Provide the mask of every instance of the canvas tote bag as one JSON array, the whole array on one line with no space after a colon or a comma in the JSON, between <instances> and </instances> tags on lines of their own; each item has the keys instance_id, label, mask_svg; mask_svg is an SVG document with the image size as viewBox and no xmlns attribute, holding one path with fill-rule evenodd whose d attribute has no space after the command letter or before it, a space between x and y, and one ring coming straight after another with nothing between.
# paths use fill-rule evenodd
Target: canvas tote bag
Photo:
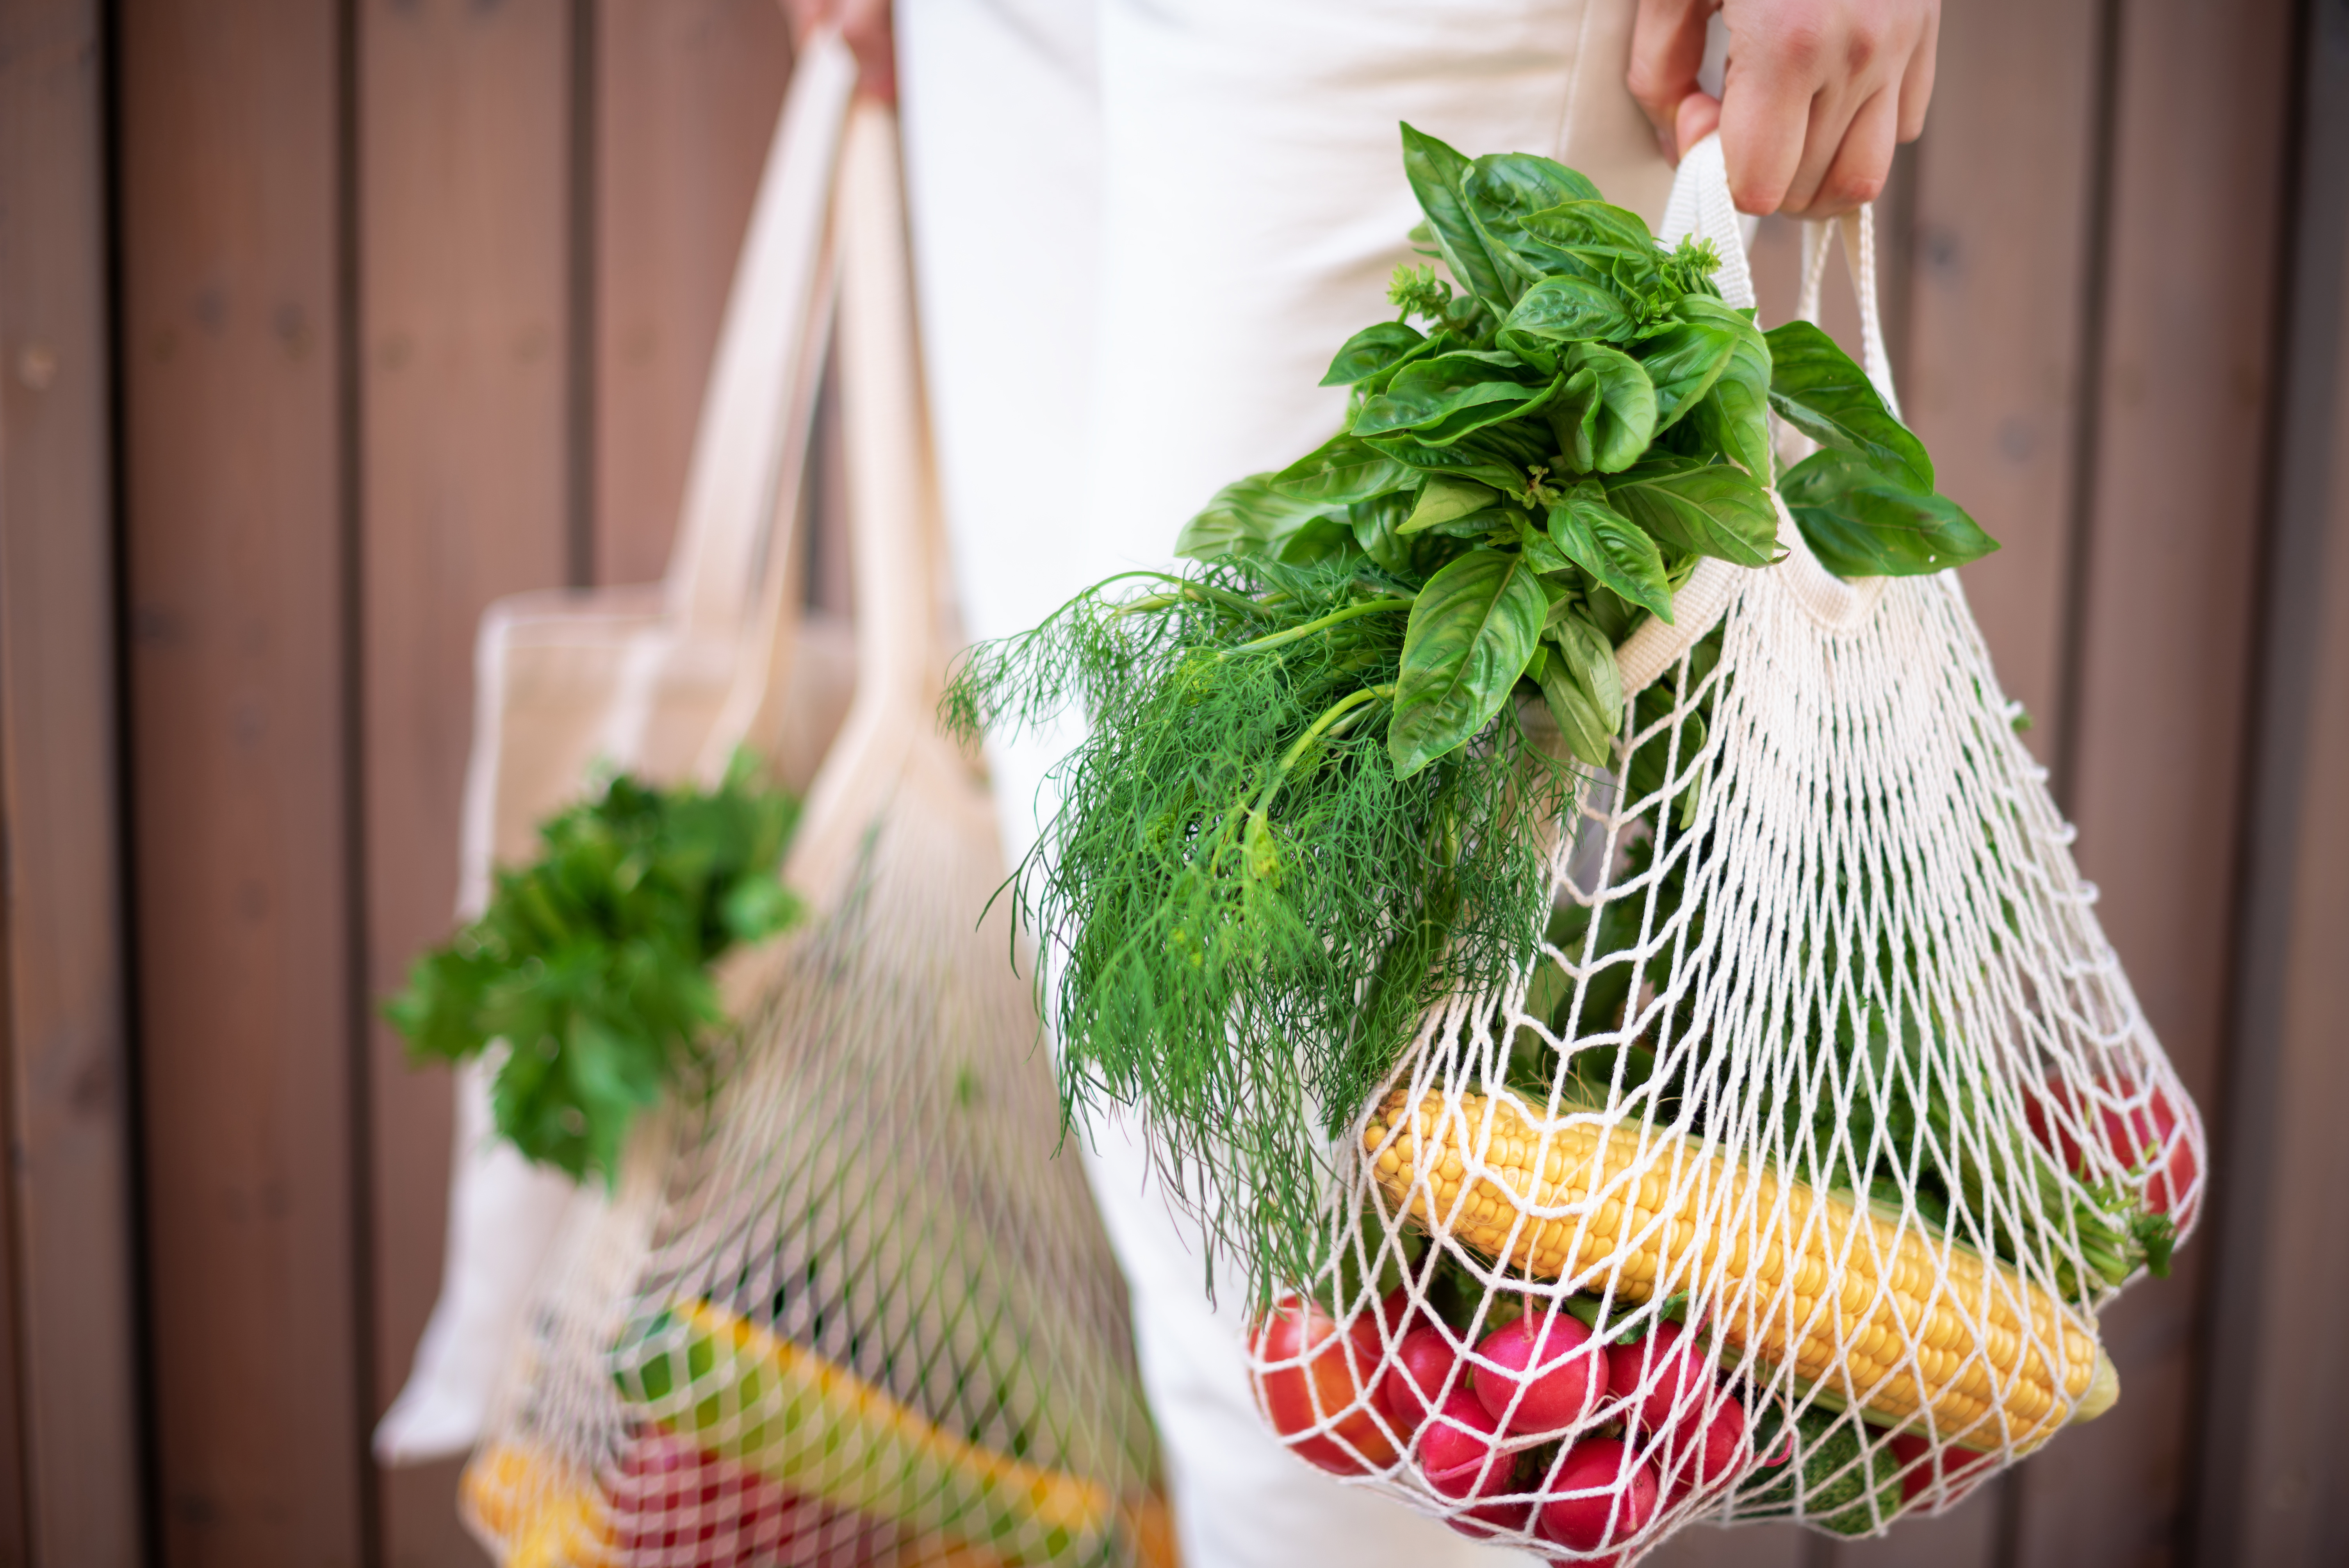
<instances>
[{"instance_id":1,"label":"canvas tote bag","mask_svg":"<svg viewBox=\"0 0 2349 1568\"><path fill-rule=\"evenodd\" d=\"M496 602L485 614L477 642L475 731L463 805L458 920L476 918L488 903L492 866L533 859L539 822L579 797L604 769L665 783L687 778L706 751L749 657L767 661L778 702L762 731L764 756L780 784L803 791L846 705L851 663L846 627L798 614L794 531L833 287L825 220L855 70L843 46L818 40L799 57L769 152L716 346L667 576L657 585L524 593ZM560 1172L534 1166L493 1133L488 1092L495 1064L477 1061L459 1069L451 1188L441 1290L405 1387L376 1430L375 1450L386 1463L422 1462L465 1453L478 1439L492 1391L511 1351L529 1289L578 1190Z\"/></svg>"},{"instance_id":2,"label":"canvas tote bag","mask_svg":"<svg viewBox=\"0 0 2349 1568\"><path fill-rule=\"evenodd\" d=\"M834 208L842 273L838 354L855 592L855 697L813 785L784 872L813 913L809 925L727 962L720 988L739 1030L715 1046L706 1095L680 1098L634 1134L612 1202L573 1209L461 1496L468 1522L508 1568L708 1568L1166 1563L1172 1551L1120 1274L1074 1150L1061 1152L1060 1107L1030 985L1014 969L1008 909L988 905L1005 872L988 782L933 717L957 633L945 573L913 319L894 117L869 103L853 112ZM773 665L748 659L728 714L753 735L777 713ZM724 725L703 766L722 767Z\"/></svg>"}]
</instances>

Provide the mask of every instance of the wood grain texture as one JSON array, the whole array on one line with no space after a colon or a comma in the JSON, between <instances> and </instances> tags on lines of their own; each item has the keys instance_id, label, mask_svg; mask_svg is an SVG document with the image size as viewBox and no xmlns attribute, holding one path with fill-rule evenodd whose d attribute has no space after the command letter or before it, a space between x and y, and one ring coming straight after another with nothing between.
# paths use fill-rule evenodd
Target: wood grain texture
<instances>
[{"instance_id":1,"label":"wood grain texture","mask_svg":"<svg viewBox=\"0 0 2349 1568\"><path fill-rule=\"evenodd\" d=\"M2292 826L2296 872L2285 904L2279 995L2280 1082L2255 1132L2269 1162L2268 1206L2250 1292L2257 1315L2219 1327L2251 1353L2248 1439L2220 1479L2236 1499L2237 1531L2230 1540L2207 1543L2200 1561L2318 1565L2349 1562L2349 1445L2341 1435L2341 1408L2349 1397L2349 1343L2340 1332L2340 1303L2349 1298L2349 1246L2342 1245L2343 1214L2349 1212L2349 1142L2340 1135L2340 1107L2349 1103L2349 1053L2342 1050L2342 1021L2349 1013L2349 824L2339 805L2349 794L2349 398L2339 398L2331 425L2332 479L2320 547L2308 561L2317 597L2300 742L2301 796ZM2349 336L2339 340L2341 385L2349 385ZM2349 286L2348 269L2334 288Z\"/></svg>"},{"instance_id":2,"label":"wood grain texture","mask_svg":"<svg viewBox=\"0 0 2349 1568\"><path fill-rule=\"evenodd\" d=\"M689 452L728 289L789 73L789 36L774 0L604 0L597 9L596 250L595 581L605 583L650 582L664 570L684 488Z\"/></svg>"},{"instance_id":3,"label":"wood grain texture","mask_svg":"<svg viewBox=\"0 0 2349 1568\"><path fill-rule=\"evenodd\" d=\"M2073 504L2093 160L2098 0L1979 0L1943 9L1936 89L1926 137L1918 144L1905 412L1934 454L1940 488L1964 505L2002 548L1961 573L2008 696L2024 702L2035 723L2025 738L2043 761L2051 760L2065 718L2059 710L2073 525Z\"/></svg>"},{"instance_id":4,"label":"wood grain texture","mask_svg":"<svg viewBox=\"0 0 2349 1568\"><path fill-rule=\"evenodd\" d=\"M561 584L566 571L566 380L574 368L567 335L570 0L518 0L491 7L449 0L369 0L359 14L362 407L362 533L367 985L375 997L397 990L418 951L447 935L454 903L460 793L471 740L473 636L483 607L497 595ZM374 1416L399 1388L440 1285L450 1151L451 1079L445 1069L412 1069L397 1033L377 1023L370 1044ZM481 1561L454 1512L454 1465L382 1473L379 1560L392 1568Z\"/></svg>"},{"instance_id":5,"label":"wood grain texture","mask_svg":"<svg viewBox=\"0 0 2349 1568\"><path fill-rule=\"evenodd\" d=\"M2062 738L2083 872L2102 887L2101 918L2164 1045L2199 1103L2214 1107L2229 988L2251 624L2272 334L2291 5L2284 0L2147 0L2121 15L2102 363L2095 471L2075 628L2077 706ZM2186 1507L2197 1291L2209 1249L2188 1245L2173 1280L2139 1286L2105 1315L2103 1329L2125 1390L2119 1411L2054 1443L2022 1470L2013 1568L2086 1568L2175 1561Z\"/></svg>"},{"instance_id":6,"label":"wood grain texture","mask_svg":"<svg viewBox=\"0 0 2349 1568\"><path fill-rule=\"evenodd\" d=\"M2339 1411L2349 1399L2349 1350L2338 1331L2338 1305L2349 1292L2349 1249L2340 1244L2342 1213L2349 1209L2349 1143L2339 1136L2339 1108L2349 1096L2349 1058L2340 1048L2340 1019L2349 1012L2349 841L2337 803L2349 792L2349 5L2303 7L2293 251L2278 377L2277 444L2258 632L2257 725L2251 751L2230 1059L2217 1153L2212 1283L2202 1342L2197 1563L2330 1564L2349 1561L2349 1444L2340 1439Z\"/></svg>"},{"instance_id":7,"label":"wood grain texture","mask_svg":"<svg viewBox=\"0 0 2349 1568\"><path fill-rule=\"evenodd\" d=\"M0 1375L0 1561L126 1568L142 1557L130 1162L116 784L114 569L99 7L88 0L31 0L0 8L0 865L5 865L6 1099L9 1148L5 1375Z\"/></svg>"},{"instance_id":8,"label":"wood grain texture","mask_svg":"<svg viewBox=\"0 0 2349 1568\"><path fill-rule=\"evenodd\" d=\"M362 1562L364 1445L356 1270L348 743L345 440L341 419L340 63L337 8L304 0L129 0L118 8L130 789L149 1245L146 1257L160 1561L174 1568L339 1567Z\"/></svg>"}]
</instances>

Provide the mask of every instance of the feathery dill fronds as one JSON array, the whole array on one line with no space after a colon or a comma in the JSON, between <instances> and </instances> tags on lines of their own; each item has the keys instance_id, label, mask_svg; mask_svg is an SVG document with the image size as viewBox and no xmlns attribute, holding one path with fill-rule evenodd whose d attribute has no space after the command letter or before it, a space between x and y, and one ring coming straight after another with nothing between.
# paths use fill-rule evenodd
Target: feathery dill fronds
<instances>
[{"instance_id":1,"label":"feathery dill fronds","mask_svg":"<svg viewBox=\"0 0 2349 1568\"><path fill-rule=\"evenodd\" d=\"M1397 779L1385 746L1410 601L1372 574L1253 561L1219 565L1120 600L1090 591L1030 634L976 650L956 670L945 713L964 734L1041 721L1079 702L1091 718L1090 737L1060 769L1062 809L1016 881L1019 913L1050 954L1065 1107L1071 1117L1114 1103L1143 1109L1154 1132L1162 1170L1210 1233L1246 1260L1254 1295L1319 1268L1317 1201L1327 1141L1351 1119L1433 1003L1456 990L1494 985L1526 951L1545 888L1527 820L1563 810L1572 776L1528 745L1510 707L1473 744L1409 779Z\"/></svg>"}]
</instances>

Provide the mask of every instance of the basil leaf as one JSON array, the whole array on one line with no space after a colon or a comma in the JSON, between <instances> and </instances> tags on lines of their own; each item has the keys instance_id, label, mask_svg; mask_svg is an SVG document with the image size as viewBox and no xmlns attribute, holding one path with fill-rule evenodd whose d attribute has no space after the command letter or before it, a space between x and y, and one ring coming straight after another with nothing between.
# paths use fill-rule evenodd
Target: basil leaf
<instances>
[{"instance_id":1,"label":"basil leaf","mask_svg":"<svg viewBox=\"0 0 2349 1568\"><path fill-rule=\"evenodd\" d=\"M1475 736L1494 717L1532 655L1548 604L1530 563L1516 554L1478 548L1435 572L1415 598L1406 630L1387 746L1397 778L1408 778Z\"/></svg>"},{"instance_id":2,"label":"basil leaf","mask_svg":"<svg viewBox=\"0 0 2349 1568\"><path fill-rule=\"evenodd\" d=\"M1268 487L1284 497L1333 506L1349 504L1414 482L1407 469L1392 457L1342 431L1312 452L1268 478Z\"/></svg>"},{"instance_id":3,"label":"basil leaf","mask_svg":"<svg viewBox=\"0 0 2349 1568\"><path fill-rule=\"evenodd\" d=\"M1566 571L1574 564L1547 532L1537 529L1529 517L1520 509L1512 507L1505 510L1517 534L1522 553L1537 573L1546 574Z\"/></svg>"},{"instance_id":4,"label":"basil leaf","mask_svg":"<svg viewBox=\"0 0 2349 1568\"><path fill-rule=\"evenodd\" d=\"M1470 480L1438 475L1430 478L1420 491L1417 501L1397 532L1406 535L1452 521L1490 506L1501 498L1490 486Z\"/></svg>"},{"instance_id":5,"label":"basil leaf","mask_svg":"<svg viewBox=\"0 0 2349 1568\"><path fill-rule=\"evenodd\" d=\"M1580 277L1562 275L1546 278L1527 290L1502 323L1499 341L1526 357L1544 351L1555 357L1559 345L1593 340L1628 341L1637 331L1640 323L1619 296L1609 286Z\"/></svg>"},{"instance_id":6,"label":"basil leaf","mask_svg":"<svg viewBox=\"0 0 2349 1568\"><path fill-rule=\"evenodd\" d=\"M1483 245L1462 194L1462 185L1470 167L1469 160L1447 144L1420 132L1406 123L1402 128L1406 174L1429 223L1431 233L1454 279L1472 294L1492 304L1496 315L1509 301L1499 271Z\"/></svg>"},{"instance_id":7,"label":"basil leaf","mask_svg":"<svg viewBox=\"0 0 2349 1568\"><path fill-rule=\"evenodd\" d=\"M1735 334L1721 321L1692 312L1690 298L1675 302L1676 324L1639 345L1639 359L1654 385L1658 406L1657 429L1670 428L1706 394L1727 368L1736 346Z\"/></svg>"},{"instance_id":8,"label":"basil leaf","mask_svg":"<svg viewBox=\"0 0 2349 1568\"><path fill-rule=\"evenodd\" d=\"M1605 767L1612 760L1612 738L1619 727L1624 708L1619 674L1611 647L1595 627L1580 614L1565 614L1547 633L1547 641L1557 649L1557 656L1548 659L1537 677L1545 700L1571 752L1588 766Z\"/></svg>"},{"instance_id":9,"label":"basil leaf","mask_svg":"<svg viewBox=\"0 0 2349 1568\"><path fill-rule=\"evenodd\" d=\"M1257 474L1226 486L1179 532L1174 553L1201 562L1235 556L1267 557L1299 564L1328 559L1338 552L1333 531L1346 527L1328 503L1305 501L1270 489L1270 475Z\"/></svg>"},{"instance_id":10,"label":"basil leaf","mask_svg":"<svg viewBox=\"0 0 2349 1568\"><path fill-rule=\"evenodd\" d=\"M1705 296L1691 295L1681 304L1692 319L1717 321L1733 335L1733 351L1726 367L1688 418L1706 444L1742 466L1751 475L1767 484L1774 470L1769 421L1772 357L1768 341L1753 324L1749 312L1733 309Z\"/></svg>"},{"instance_id":11,"label":"basil leaf","mask_svg":"<svg viewBox=\"0 0 2349 1568\"><path fill-rule=\"evenodd\" d=\"M1524 214L1518 221L1523 231L1566 253L1609 261L1624 254L1646 259L1652 271L1656 256L1656 243L1644 221L1632 211L1595 199L1580 199Z\"/></svg>"},{"instance_id":12,"label":"basil leaf","mask_svg":"<svg viewBox=\"0 0 2349 1568\"><path fill-rule=\"evenodd\" d=\"M1381 322L1354 335L1341 347L1319 384L1323 387L1351 385L1398 364L1410 351L1428 341L1420 332L1404 322Z\"/></svg>"},{"instance_id":13,"label":"basil leaf","mask_svg":"<svg viewBox=\"0 0 2349 1568\"><path fill-rule=\"evenodd\" d=\"M1375 565L1399 576L1412 572L1412 548L1408 541L1401 537L1402 527L1415 500L1414 493L1397 490L1349 506L1346 515L1356 544Z\"/></svg>"},{"instance_id":14,"label":"basil leaf","mask_svg":"<svg viewBox=\"0 0 2349 1568\"><path fill-rule=\"evenodd\" d=\"M1575 345L1563 362L1571 372L1547 413L1567 464L1578 471L1619 472L1640 459L1655 435L1658 407L1656 390L1641 366L1623 352L1593 342Z\"/></svg>"},{"instance_id":15,"label":"basil leaf","mask_svg":"<svg viewBox=\"0 0 2349 1568\"><path fill-rule=\"evenodd\" d=\"M1934 468L1923 444L1893 417L1863 371L1815 324L1795 320L1765 334L1771 356L1770 401L1785 419L1824 446L1866 457L1910 490L1930 494L1935 488Z\"/></svg>"},{"instance_id":16,"label":"basil leaf","mask_svg":"<svg viewBox=\"0 0 2349 1568\"><path fill-rule=\"evenodd\" d=\"M1526 238L1518 222L1526 213L1576 201L1599 200L1599 192L1586 177L1551 160L1528 153L1489 154L1475 160L1459 185L1465 207L1487 253L1503 272L1516 273L1520 289L1524 280L1537 280L1557 271L1554 252Z\"/></svg>"},{"instance_id":17,"label":"basil leaf","mask_svg":"<svg viewBox=\"0 0 2349 1568\"><path fill-rule=\"evenodd\" d=\"M1776 514L1766 490L1741 469L1726 464L1701 464L1683 458L1651 458L1630 470L1604 481L1609 505L1648 532L1660 544L1677 552L1715 556L1740 565L1756 567L1770 564L1775 545Z\"/></svg>"},{"instance_id":18,"label":"basil leaf","mask_svg":"<svg viewBox=\"0 0 2349 1568\"><path fill-rule=\"evenodd\" d=\"M1806 541L1827 569L1843 577L1920 575L1963 564L1993 552L1999 547L1961 509L1944 496L1910 490L1863 459L1845 452L1821 451L1794 466L1781 482L1781 492Z\"/></svg>"},{"instance_id":19,"label":"basil leaf","mask_svg":"<svg viewBox=\"0 0 2349 1568\"><path fill-rule=\"evenodd\" d=\"M1516 495L1524 496L1528 487L1523 470L1488 452L1479 442L1490 430L1454 445L1434 446L1423 444L1408 433L1377 437L1370 444L1377 450L1411 468L1472 480Z\"/></svg>"},{"instance_id":20,"label":"basil leaf","mask_svg":"<svg viewBox=\"0 0 2349 1568\"><path fill-rule=\"evenodd\" d=\"M1661 555L1653 538L1609 506L1600 481L1584 480L1547 511L1547 532L1558 550L1599 584L1669 623L1672 620L1670 589Z\"/></svg>"},{"instance_id":21,"label":"basil leaf","mask_svg":"<svg viewBox=\"0 0 2349 1568\"><path fill-rule=\"evenodd\" d=\"M1390 383L1386 391L1364 403L1350 427L1351 434L1363 438L1405 430L1420 432L1422 439L1454 438L1484 423L1513 417L1543 395L1546 388L1511 377L1510 372L1524 369L1514 356L1458 352L1406 366ZM1431 437L1430 428L1447 424L1464 414L1464 428L1450 428Z\"/></svg>"}]
</instances>

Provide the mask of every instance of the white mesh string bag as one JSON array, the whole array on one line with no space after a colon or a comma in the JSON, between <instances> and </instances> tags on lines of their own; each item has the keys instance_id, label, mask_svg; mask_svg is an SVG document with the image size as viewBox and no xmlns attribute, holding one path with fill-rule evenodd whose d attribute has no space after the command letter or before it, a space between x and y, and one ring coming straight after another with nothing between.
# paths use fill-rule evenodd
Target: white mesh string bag
<instances>
[{"instance_id":1,"label":"white mesh string bag","mask_svg":"<svg viewBox=\"0 0 2349 1568\"><path fill-rule=\"evenodd\" d=\"M1954 574L1840 582L1815 560L1780 500L1782 562L1751 572L1707 560L1675 599L1675 624L1649 623L1617 650L1627 705L1611 770L1588 782L1547 849L1555 909L1526 965L1500 995L1460 995L1433 1014L1340 1150L1329 1219L1334 1260L1318 1284L1337 1322L1254 1359L1258 1394L1295 1447L1465 1530L1560 1561L1629 1562L1682 1524L1789 1519L1841 1534L1876 1533L1906 1511L1942 1511L1992 1473L2118 1397L2095 1312L2131 1274L2116 1232L2134 1211L2190 1226L2199 1201L2202 1130L2099 927L2041 769L2025 749ZM1664 234L1714 239L1729 304L1753 297L1717 141L1684 160ZM1863 361L1890 401L1875 315L1873 249L1863 213L1840 225L1867 323ZM1826 224L1811 227L1804 315L1815 316Z\"/></svg>"},{"instance_id":2,"label":"white mesh string bag","mask_svg":"<svg viewBox=\"0 0 2349 1568\"><path fill-rule=\"evenodd\" d=\"M868 1568L1120 1565L1169 1561L1152 1431L1133 1367L1124 1286L1074 1155L1059 1159L1061 1113L1030 988L1011 965L1009 910L974 921L1005 875L987 784L931 721L949 640L936 578L936 525L912 326L893 119L866 103L852 112L838 176L839 366L855 592L857 691L808 799L783 874L817 912L808 927L732 965L720 986L740 1030L699 1096L684 1096L635 1137L610 1202L575 1211L464 1491L469 1522L510 1568ZM704 765L719 768L734 737L771 727L779 683L752 668Z\"/></svg>"}]
</instances>

